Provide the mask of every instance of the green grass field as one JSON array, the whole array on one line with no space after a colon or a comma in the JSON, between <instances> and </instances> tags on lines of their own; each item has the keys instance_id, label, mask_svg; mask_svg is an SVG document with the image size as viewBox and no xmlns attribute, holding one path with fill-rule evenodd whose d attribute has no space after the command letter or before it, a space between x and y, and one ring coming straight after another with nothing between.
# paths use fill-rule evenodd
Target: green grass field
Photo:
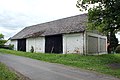
<instances>
[{"instance_id":1,"label":"green grass field","mask_svg":"<svg viewBox=\"0 0 120 80\"><path fill-rule=\"evenodd\" d=\"M12 72L8 69L9 68L4 65L5 64L0 63L0 80L19 80L16 74Z\"/></svg>"},{"instance_id":2,"label":"green grass field","mask_svg":"<svg viewBox=\"0 0 120 80\"><path fill-rule=\"evenodd\" d=\"M120 54L112 54L96 55L87 56L76 54L50 54L34 53L24 52L9 50L4 49L0 49L1 54L2 53L15 54L13 55L23 56L35 59L49 62L62 64L75 67L85 69L94 71L106 74L114 75L112 76L118 77L120 78L120 67L118 66L119 68L113 68L108 65L113 64L120 64Z\"/></svg>"}]
</instances>

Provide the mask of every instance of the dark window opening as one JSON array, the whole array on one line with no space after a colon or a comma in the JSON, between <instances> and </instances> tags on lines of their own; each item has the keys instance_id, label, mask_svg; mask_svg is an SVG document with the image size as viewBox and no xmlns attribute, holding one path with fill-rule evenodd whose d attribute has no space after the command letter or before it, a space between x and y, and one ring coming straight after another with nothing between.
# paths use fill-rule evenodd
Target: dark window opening
<instances>
[{"instance_id":1,"label":"dark window opening","mask_svg":"<svg viewBox=\"0 0 120 80\"><path fill-rule=\"evenodd\" d=\"M54 35L52 36L46 36L45 39L45 53L63 53L63 44L62 35Z\"/></svg>"}]
</instances>

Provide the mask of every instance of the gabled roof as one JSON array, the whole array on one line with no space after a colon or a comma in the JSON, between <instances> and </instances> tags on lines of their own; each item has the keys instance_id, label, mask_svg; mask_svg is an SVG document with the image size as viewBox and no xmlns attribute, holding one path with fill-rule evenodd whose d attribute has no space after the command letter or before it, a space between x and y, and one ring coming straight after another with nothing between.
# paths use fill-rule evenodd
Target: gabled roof
<instances>
[{"instance_id":1,"label":"gabled roof","mask_svg":"<svg viewBox=\"0 0 120 80\"><path fill-rule=\"evenodd\" d=\"M19 39L33 37L43 36L54 35L60 34L73 33L81 32L85 31L86 24L87 20L87 14L83 14L79 15L70 17L57 20L49 22L44 23L31 26L25 28L11 38L12 39Z\"/></svg>"}]
</instances>

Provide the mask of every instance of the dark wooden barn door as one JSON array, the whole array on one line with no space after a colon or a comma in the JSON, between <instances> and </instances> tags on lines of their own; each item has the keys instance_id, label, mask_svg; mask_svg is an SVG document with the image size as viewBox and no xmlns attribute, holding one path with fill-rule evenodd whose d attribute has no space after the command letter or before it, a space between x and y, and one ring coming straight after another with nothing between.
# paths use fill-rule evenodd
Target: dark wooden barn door
<instances>
[{"instance_id":1,"label":"dark wooden barn door","mask_svg":"<svg viewBox=\"0 0 120 80\"><path fill-rule=\"evenodd\" d=\"M56 35L52 36L46 36L45 39L45 53L63 53L63 44L62 46L63 42L62 39L62 35Z\"/></svg>"},{"instance_id":2,"label":"dark wooden barn door","mask_svg":"<svg viewBox=\"0 0 120 80\"><path fill-rule=\"evenodd\" d=\"M18 42L18 51L26 51L26 39L19 39Z\"/></svg>"}]
</instances>

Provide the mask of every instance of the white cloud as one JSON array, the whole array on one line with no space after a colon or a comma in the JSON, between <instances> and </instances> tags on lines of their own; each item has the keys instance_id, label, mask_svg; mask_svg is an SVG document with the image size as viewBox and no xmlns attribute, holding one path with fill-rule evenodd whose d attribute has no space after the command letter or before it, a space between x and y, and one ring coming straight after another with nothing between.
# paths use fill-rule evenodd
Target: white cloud
<instances>
[{"instance_id":1,"label":"white cloud","mask_svg":"<svg viewBox=\"0 0 120 80\"><path fill-rule=\"evenodd\" d=\"M56 16L60 15L58 16L62 16L66 15L64 16L74 15L76 12L77 14L80 13L78 9L76 8L76 4L77 0L0 0L0 7L5 10L8 10L14 12L21 13L29 15L35 15L39 16L43 15L50 16Z\"/></svg>"},{"instance_id":2,"label":"white cloud","mask_svg":"<svg viewBox=\"0 0 120 80\"><path fill-rule=\"evenodd\" d=\"M55 20L57 19L66 17L75 15L80 14L80 12L78 8L77 10L76 4L77 0L0 0L0 33L3 33L4 34L6 39L10 37L15 34L15 33L19 31L19 29L24 28L24 27L36 24L50 21Z\"/></svg>"},{"instance_id":3,"label":"white cloud","mask_svg":"<svg viewBox=\"0 0 120 80\"><path fill-rule=\"evenodd\" d=\"M36 24L50 21L55 20L61 18L67 17L83 13L81 12L80 12L78 8L76 6L77 0L0 0L0 33L3 33L5 35L5 39L9 39L8 38L13 36L14 35L22 29L27 26L33 25ZM117 38L119 38L120 40L120 35L117 34Z\"/></svg>"},{"instance_id":4,"label":"white cloud","mask_svg":"<svg viewBox=\"0 0 120 80\"><path fill-rule=\"evenodd\" d=\"M3 32L1 33L5 35L5 39L7 39L13 36L13 34L15 34L21 30L22 30L22 28L12 29L8 29L4 27L0 27L0 32Z\"/></svg>"},{"instance_id":5,"label":"white cloud","mask_svg":"<svg viewBox=\"0 0 120 80\"><path fill-rule=\"evenodd\" d=\"M9 33L14 32L16 31L12 30L11 30L4 27L0 27L0 32L6 33L7 32L11 32Z\"/></svg>"}]
</instances>

